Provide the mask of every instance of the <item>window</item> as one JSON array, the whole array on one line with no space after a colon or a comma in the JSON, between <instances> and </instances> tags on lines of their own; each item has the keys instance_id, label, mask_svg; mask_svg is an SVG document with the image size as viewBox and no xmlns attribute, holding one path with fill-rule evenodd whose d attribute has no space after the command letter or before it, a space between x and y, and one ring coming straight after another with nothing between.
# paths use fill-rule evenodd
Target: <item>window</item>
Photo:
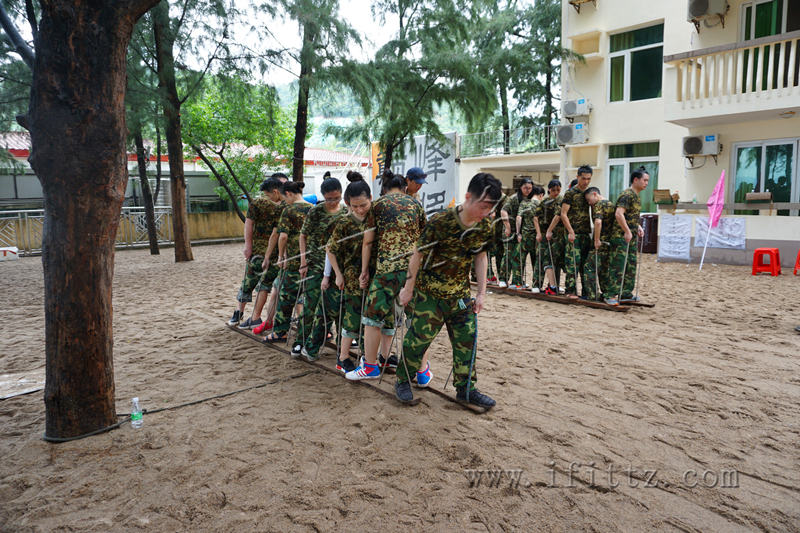
<instances>
[{"instance_id":1,"label":"window","mask_svg":"<svg viewBox=\"0 0 800 533\"><path fill-rule=\"evenodd\" d=\"M741 11L741 40L745 41L778 35L789 32L800 30L800 3L795 0L756 0L743 3ZM773 87L777 87L780 70L780 57L782 44L776 44L774 49L766 48L761 75L762 90L766 90L768 86L768 74L770 67L770 59L773 64ZM754 69L751 80L746 80L746 73L743 73L743 85L748 87L752 90L756 90L758 84L759 74L755 71L759 62L759 54L763 51L758 48L752 52ZM795 76L794 85L798 84L797 80L800 69L800 49L795 44ZM786 51L787 57L784 67L784 76L788 78L790 63L791 49ZM751 50L744 50L744 64L747 66Z\"/></svg>"},{"instance_id":2,"label":"window","mask_svg":"<svg viewBox=\"0 0 800 533\"><path fill-rule=\"evenodd\" d=\"M610 80L609 97L611 102L624 101L634 101L661 97L663 64L663 40L664 24L652 26L610 36Z\"/></svg>"},{"instance_id":3,"label":"window","mask_svg":"<svg viewBox=\"0 0 800 533\"><path fill-rule=\"evenodd\" d=\"M733 202L744 203L748 192L771 192L773 202L800 202L800 186L798 186L798 175L797 160L799 139L788 139L735 144L733 152L735 173L733 184ZM777 214L784 216L797 214L797 210L778 210ZM758 214L758 210L735 210L733 214Z\"/></svg>"},{"instance_id":4,"label":"window","mask_svg":"<svg viewBox=\"0 0 800 533\"><path fill-rule=\"evenodd\" d=\"M608 199L615 203L621 192L630 186L630 175L632 171L643 165L650 175L648 187L640 195L643 213L656 212L656 205L653 198L653 191L658 188L658 169L659 142L650 142L646 143L639 143L615 145L609 145L608 168Z\"/></svg>"}]
</instances>

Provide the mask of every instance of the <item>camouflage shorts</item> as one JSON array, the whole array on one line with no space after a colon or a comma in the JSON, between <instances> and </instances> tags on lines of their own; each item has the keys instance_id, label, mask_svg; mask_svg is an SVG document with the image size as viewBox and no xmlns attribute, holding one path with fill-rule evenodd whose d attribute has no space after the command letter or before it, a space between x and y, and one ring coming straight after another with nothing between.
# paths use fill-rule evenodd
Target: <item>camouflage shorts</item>
<instances>
[{"instance_id":1,"label":"camouflage shorts","mask_svg":"<svg viewBox=\"0 0 800 533\"><path fill-rule=\"evenodd\" d=\"M343 304L342 335L349 338L358 339L364 335L360 332L362 299L361 294L349 294L345 293ZM381 333L385 335L394 335L394 315L390 314L384 321L381 327Z\"/></svg>"},{"instance_id":2,"label":"camouflage shorts","mask_svg":"<svg viewBox=\"0 0 800 533\"><path fill-rule=\"evenodd\" d=\"M244 275L237 297L237 301L242 302L252 302L252 293L255 289L258 292L264 290L270 291L272 283L268 284L261 283L265 273L262 268L262 265L264 257L261 255L252 255L246 265Z\"/></svg>"},{"instance_id":3,"label":"camouflage shorts","mask_svg":"<svg viewBox=\"0 0 800 533\"><path fill-rule=\"evenodd\" d=\"M388 273L375 275L370 285L366 301L365 309L360 321L363 325L384 328L387 319L392 319L391 325L394 326L394 304L396 299L406 280L406 271L397 271Z\"/></svg>"}]
</instances>

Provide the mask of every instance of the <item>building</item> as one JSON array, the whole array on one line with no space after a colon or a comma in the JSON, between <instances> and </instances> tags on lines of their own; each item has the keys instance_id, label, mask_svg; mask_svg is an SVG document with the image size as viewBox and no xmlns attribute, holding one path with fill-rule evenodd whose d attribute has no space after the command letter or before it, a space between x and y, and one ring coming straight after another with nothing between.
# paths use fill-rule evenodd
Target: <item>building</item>
<instances>
[{"instance_id":1,"label":"building","mask_svg":"<svg viewBox=\"0 0 800 533\"><path fill-rule=\"evenodd\" d=\"M582 54L585 61L564 65L562 72L562 125L538 134L539 139L555 139L562 146L557 151L551 142L538 142L531 151L505 155L479 149L470 151L476 142L470 139L461 158L461 182L479 170L493 171L509 187L514 177L524 174L542 178L552 171L568 182L582 163L594 168L593 185L600 187L604 195L614 199L627 185L631 170L643 165L651 174L650 187L643 194L643 212L673 212L705 216L705 205L722 171L726 170L726 216L745 219L746 250L709 249L707 260L749 265L754 247L780 247L783 264L792 266L800 245L800 180L797 161L800 141L800 0L673 0L662 2L638 0L564 0L562 4L562 34L564 46ZM678 206L657 206L652 195L655 189L667 190L680 196ZM747 192L771 192L771 204L756 204L747 205ZM693 245L690 256L696 260L702 249ZM482 136L496 138L496 131Z\"/></svg>"}]
</instances>

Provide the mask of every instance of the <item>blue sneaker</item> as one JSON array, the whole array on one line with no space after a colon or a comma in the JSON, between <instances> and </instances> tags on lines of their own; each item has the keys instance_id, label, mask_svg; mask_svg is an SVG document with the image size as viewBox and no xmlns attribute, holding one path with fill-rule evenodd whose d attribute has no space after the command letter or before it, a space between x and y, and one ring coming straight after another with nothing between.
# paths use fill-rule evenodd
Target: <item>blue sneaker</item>
<instances>
[{"instance_id":1,"label":"blue sneaker","mask_svg":"<svg viewBox=\"0 0 800 533\"><path fill-rule=\"evenodd\" d=\"M345 378L349 380L376 379L380 377L381 373L379 365L375 364L376 365L369 364L364 362L355 369L349 372L345 373Z\"/></svg>"},{"instance_id":2,"label":"blue sneaker","mask_svg":"<svg viewBox=\"0 0 800 533\"><path fill-rule=\"evenodd\" d=\"M429 362L425 369L421 371L416 371L414 378L416 382L416 387L421 388L429 387L428 386L433 377L430 367Z\"/></svg>"}]
</instances>

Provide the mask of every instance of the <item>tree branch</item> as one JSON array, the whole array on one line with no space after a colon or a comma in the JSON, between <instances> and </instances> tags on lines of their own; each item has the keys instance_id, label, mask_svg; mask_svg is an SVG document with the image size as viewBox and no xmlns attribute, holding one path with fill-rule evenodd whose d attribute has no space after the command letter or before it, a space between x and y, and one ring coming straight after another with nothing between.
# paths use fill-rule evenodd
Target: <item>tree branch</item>
<instances>
[{"instance_id":1,"label":"tree branch","mask_svg":"<svg viewBox=\"0 0 800 533\"><path fill-rule=\"evenodd\" d=\"M237 201L227 183L220 175L214 166L202 152L199 147L195 145L191 145L191 147L212 172L220 184L226 191L232 202L235 210L240 219L244 222L246 218L239 208Z\"/></svg>"},{"instance_id":2,"label":"tree branch","mask_svg":"<svg viewBox=\"0 0 800 533\"><path fill-rule=\"evenodd\" d=\"M35 57L34 52L21 36L16 27L8 15L2 2L0 2L0 24L10 40L16 51L29 68L33 69Z\"/></svg>"},{"instance_id":3,"label":"tree branch","mask_svg":"<svg viewBox=\"0 0 800 533\"><path fill-rule=\"evenodd\" d=\"M34 6L32 0L25 0L26 13L32 33L34 39L35 41L38 31L36 17Z\"/></svg>"},{"instance_id":4,"label":"tree branch","mask_svg":"<svg viewBox=\"0 0 800 533\"><path fill-rule=\"evenodd\" d=\"M225 157L224 157L222 148L217 154L225 165L231 176L243 192L247 198L249 203L253 201L248 191L242 184L238 178Z\"/></svg>"}]
</instances>

